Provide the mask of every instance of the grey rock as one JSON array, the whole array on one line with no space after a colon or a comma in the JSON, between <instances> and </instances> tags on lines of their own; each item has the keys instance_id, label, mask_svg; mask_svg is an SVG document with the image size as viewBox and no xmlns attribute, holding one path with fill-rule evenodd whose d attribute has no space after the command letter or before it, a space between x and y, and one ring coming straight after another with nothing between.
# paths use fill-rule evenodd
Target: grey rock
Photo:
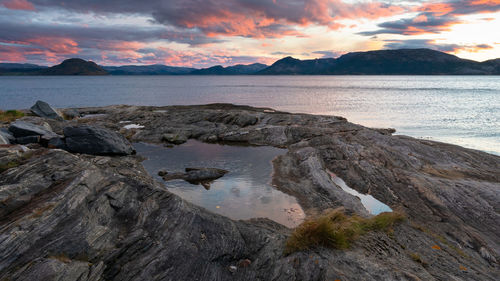
<instances>
[{"instance_id":1,"label":"grey rock","mask_svg":"<svg viewBox=\"0 0 500 281\"><path fill-rule=\"evenodd\" d=\"M0 135L0 144L10 144L10 140L2 135L1 133Z\"/></svg>"},{"instance_id":2,"label":"grey rock","mask_svg":"<svg viewBox=\"0 0 500 281\"><path fill-rule=\"evenodd\" d=\"M59 149L68 150L68 148L66 144L65 139L61 137L54 137L49 139L46 146L49 148L55 149Z\"/></svg>"},{"instance_id":3,"label":"grey rock","mask_svg":"<svg viewBox=\"0 0 500 281\"><path fill-rule=\"evenodd\" d=\"M0 138L3 140L0 140L1 145L2 144L7 144L16 142L15 141L15 137L7 130L9 129L4 128L0 128Z\"/></svg>"},{"instance_id":4,"label":"grey rock","mask_svg":"<svg viewBox=\"0 0 500 281\"><path fill-rule=\"evenodd\" d=\"M186 173L184 179L189 182L195 184L206 181L212 181L221 177L230 171L216 168L185 168Z\"/></svg>"},{"instance_id":5,"label":"grey rock","mask_svg":"<svg viewBox=\"0 0 500 281\"><path fill-rule=\"evenodd\" d=\"M32 135L34 136L28 136L16 138L16 143L25 145L28 144L35 143L39 143L40 141L40 136L36 135Z\"/></svg>"},{"instance_id":6,"label":"grey rock","mask_svg":"<svg viewBox=\"0 0 500 281\"><path fill-rule=\"evenodd\" d=\"M161 139L170 143L179 145L180 144L185 143L188 139L185 135L179 134L167 133L169 134L164 134Z\"/></svg>"},{"instance_id":7,"label":"grey rock","mask_svg":"<svg viewBox=\"0 0 500 281\"><path fill-rule=\"evenodd\" d=\"M11 123L8 130L12 133L13 136L17 138L21 137L32 136L37 136L48 135L53 134L53 132L41 126L36 125L34 124L19 120L16 121L12 123Z\"/></svg>"},{"instance_id":8,"label":"grey rock","mask_svg":"<svg viewBox=\"0 0 500 281\"><path fill-rule=\"evenodd\" d=\"M65 109L63 112L64 116L68 119L74 119L82 116L81 115L76 109Z\"/></svg>"},{"instance_id":9,"label":"grey rock","mask_svg":"<svg viewBox=\"0 0 500 281\"><path fill-rule=\"evenodd\" d=\"M347 122L344 118L278 112L266 113L261 109L223 104L214 105L159 107L113 106L80 110L107 114L106 118L94 118L89 123L115 130L119 129L118 121L125 120L148 125L132 140L159 143L163 135L174 132L204 141L211 135L221 136L221 140L246 145L270 145L287 148L289 152L273 161L273 187L296 197L306 213L345 206L351 212L362 215L363 210L356 198L344 193L332 183L327 174L331 172L343 179L347 185L361 193L368 193L389 206L406 214L407 221L394 227L392 233L370 232L360 237L349 249L337 250L319 247L284 255L284 245L292 230L265 219L234 221L191 204L171 193L145 172L137 156L107 157L69 153L60 150L34 149L25 154L17 149L0 147L0 164L14 161L19 164L0 173L0 279L25 280L329 280L497 280L500 272L497 262L500 256L500 216L496 210L500 209L500 157L486 153L457 146L382 132ZM248 114L259 118L255 124L242 127L231 119L215 118L224 114ZM248 267L240 267L233 273L228 270L245 258L252 261ZM425 263L414 261L411 254L418 254ZM442 250L432 249L437 244ZM155 110L165 110L159 115Z\"/></svg>"},{"instance_id":10,"label":"grey rock","mask_svg":"<svg viewBox=\"0 0 500 281\"><path fill-rule=\"evenodd\" d=\"M215 180L225 175L229 171L221 169L215 168L185 168L185 173L174 172L172 173L162 170L158 172L158 175L162 177L166 181L177 179L182 179L190 183L195 185L200 184L208 190L210 187L210 183Z\"/></svg>"},{"instance_id":11,"label":"grey rock","mask_svg":"<svg viewBox=\"0 0 500 281\"><path fill-rule=\"evenodd\" d=\"M38 116L46 118L60 120L62 122L63 118L59 112L50 105L47 103L43 101L37 101L30 109L32 112Z\"/></svg>"},{"instance_id":12,"label":"grey rock","mask_svg":"<svg viewBox=\"0 0 500 281\"><path fill-rule=\"evenodd\" d=\"M69 127L65 127L64 132L65 140L67 147L70 152L82 153L94 155L129 155L135 152L133 148L126 138L120 134L104 128L84 125L85 126Z\"/></svg>"}]
</instances>

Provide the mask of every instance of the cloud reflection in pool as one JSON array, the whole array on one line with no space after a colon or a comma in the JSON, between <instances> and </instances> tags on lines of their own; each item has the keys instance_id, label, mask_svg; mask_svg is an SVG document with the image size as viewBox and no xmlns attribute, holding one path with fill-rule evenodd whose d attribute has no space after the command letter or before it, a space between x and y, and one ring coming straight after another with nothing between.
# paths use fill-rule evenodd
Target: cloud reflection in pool
<instances>
[{"instance_id":1,"label":"cloud reflection in pool","mask_svg":"<svg viewBox=\"0 0 500 281\"><path fill-rule=\"evenodd\" d=\"M178 195L186 200L203 207L213 212L235 219L244 219L265 217L289 227L297 226L304 219L304 213L294 197L277 190L270 185L272 174L272 160L277 156L284 154L287 150L269 147L235 146L203 143L195 140L190 140L182 145L169 148L158 145L139 143L134 144L137 153L147 158L143 163L146 170L160 181L164 181L156 174L159 170L164 169L170 172L183 172L186 167L221 168L231 172L211 183L211 190L205 190L202 186L189 184L183 180L172 180L165 183L169 191Z\"/></svg>"}]
</instances>

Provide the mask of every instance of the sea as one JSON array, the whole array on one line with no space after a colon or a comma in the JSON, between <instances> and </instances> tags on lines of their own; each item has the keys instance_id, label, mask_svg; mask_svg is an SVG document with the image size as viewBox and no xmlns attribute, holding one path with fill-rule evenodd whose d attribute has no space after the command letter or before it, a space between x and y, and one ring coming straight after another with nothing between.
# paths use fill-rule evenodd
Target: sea
<instances>
[{"instance_id":1,"label":"sea","mask_svg":"<svg viewBox=\"0 0 500 281\"><path fill-rule=\"evenodd\" d=\"M283 111L342 116L353 122L369 127L386 128L395 128L398 134L408 135L413 137L451 143L500 155L500 76L69 76L9 76L2 76L0 80L0 110L28 108L38 100L43 100L57 107L81 107L120 104L164 106L169 105L188 105L214 103L229 103L272 108Z\"/></svg>"}]
</instances>

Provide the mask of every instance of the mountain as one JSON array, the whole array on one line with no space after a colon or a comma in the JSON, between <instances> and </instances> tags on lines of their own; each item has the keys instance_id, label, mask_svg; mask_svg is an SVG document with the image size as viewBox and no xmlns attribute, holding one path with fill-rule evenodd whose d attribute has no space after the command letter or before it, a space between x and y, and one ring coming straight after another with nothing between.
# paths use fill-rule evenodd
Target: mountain
<instances>
[{"instance_id":1,"label":"mountain","mask_svg":"<svg viewBox=\"0 0 500 281\"><path fill-rule=\"evenodd\" d=\"M279 60L269 67L258 72L257 74L267 75L282 74L286 74L290 75L295 74L308 74L306 75L323 74L327 73L335 64L336 60L331 58L323 59L305 60L301 60L290 57L286 57L280 60Z\"/></svg>"},{"instance_id":2,"label":"mountain","mask_svg":"<svg viewBox=\"0 0 500 281\"><path fill-rule=\"evenodd\" d=\"M196 75L243 75L254 74L268 67L267 65L258 63L253 63L255 64L245 65L240 64L236 65L227 67L223 67L219 65L208 68L196 70L193 71L189 74Z\"/></svg>"},{"instance_id":3,"label":"mountain","mask_svg":"<svg viewBox=\"0 0 500 281\"><path fill-rule=\"evenodd\" d=\"M136 65L116 66L104 66L102 67L112 75L179 75L188 74L196 69L192 68L184 67L175 67L156 64L154 65L150 65L140 66Z\"/></svg>"},{"instance_id":4,"label":"mountain","mask_svg":"<svg viewBox=\"0 0 500 281\"><path fill-rule=\"evenodd\" d=\"M499 60L492 60L484 62L478 62L459 58L453 55L429 49L400 49L396 50L385 50L362 52L354 52L343 55L336 59L330 59L300 60L289 57L279 60L269 67L259 72L258 74L277 75L306 74L321 74L342 75L346 74L355 75L466 75L495 75L500 74L499 67Z\"/></svg>"},{"instance_id":5,"label":"mountain","mask_svg":"<svg viewBox=\"0 0 500 281\"><path fill-rule=\"evenodd\" d=\"M99 66L93 62L80 59L69 59L64 61L59 65L48 67L31 64L0 63L0 75L103 75L107 74L116 75L250 75L254 74L263 75L500 75L500 58L481 62L464 59L445 53L429 49L397 49L395 50L384 50L361 52L354 52L343 55L336 59L332 58L301 60L290 57L286 57L277 61L270 66L258 63L247 65L241 64L225 67L219 65L208 68L199 69L184 67L176 67L156 64L141 66L136 65L118 66Z\"/></svg>"},{"instance_id":6,"label":"mountain","mask_svg":"<svg viewBox=\"0 0 500 281\"><path fill-rule=\"evenodd\" d=\"M41 66L33 64L9 63L0 63L0 75L23 75L32 73L36 73L38 71L42 69L47 68L46 66Z\"/></svg>"},{"instance_id":7,"label":"mountain","mask_svg":"<svg viewBox=\"0 0 500 281\"><path fill-rule=\"evenodd\" d=\"M106 75L109 73L98 65L91 61L86 61L82 59L75 58L64 60L61 64L50 67L46 69L41 70L36 73L39 75Z\"/></svg>"}]
</instances>

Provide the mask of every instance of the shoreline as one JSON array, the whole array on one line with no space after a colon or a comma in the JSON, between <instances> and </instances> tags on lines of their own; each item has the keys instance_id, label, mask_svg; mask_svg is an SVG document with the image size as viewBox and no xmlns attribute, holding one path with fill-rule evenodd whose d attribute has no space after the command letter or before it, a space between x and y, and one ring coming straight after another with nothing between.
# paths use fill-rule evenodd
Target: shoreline
<instances>
[{"instance_id":1,"label":"shoreline","mask_svg":"<svg viewBox=\"0 0 500 281\"><path fill-rule=\"evenodd\" d=\"M69 138L67 127L89 126L102 128L126 136L128 141L178 145L190 138L213 143L224 142L287 148L287 153L273 160L273 184L279 190L296 198L306 214L311 215L314 211L342 207L349 213L367 216L366 210L356 197L345 192L330 180L329 172L339 176L350 187L360 193L370 195L394 209L406 213L407 220L394 228L392 234L375 231L355 243L350 249L336 250L320 247L284 255L284 244L291 230L266 219L235 221L209 212L182 200L165 189L144 170L139 156L101 156L73 153L32 144L28 145L33 155L26 159L19 158L19 165L5 170L0 178L0 196L5 207L0 227L0 234L14 238L6 242L0 242L0 253L9 258L0 272L0 277L53 274L57 276L77 272L112 280L129 279L188 279L239 280L272 279L311 280L344 278L374 280L419 278L423 280L452 278L492 280L500 273L497 264L500 256L500 215L494 211L500 201L500 157L483 152L454 145L393 134L390 129L374 129L351 123L342 117L287 113L264 108L226 104L154 107L119 105L76 109L78 115L99 114L91 118L78 118L67 121L28 116L21 119L39 125L48 124L53 133ZM23 157L6 151L0 147L0 157ZM125 129L126 124L136 124L141 127ZM411 257L417 253L426 264ZM240 266L241 260L250 260L249 264Z\"/></svg>"}]
</instances>

